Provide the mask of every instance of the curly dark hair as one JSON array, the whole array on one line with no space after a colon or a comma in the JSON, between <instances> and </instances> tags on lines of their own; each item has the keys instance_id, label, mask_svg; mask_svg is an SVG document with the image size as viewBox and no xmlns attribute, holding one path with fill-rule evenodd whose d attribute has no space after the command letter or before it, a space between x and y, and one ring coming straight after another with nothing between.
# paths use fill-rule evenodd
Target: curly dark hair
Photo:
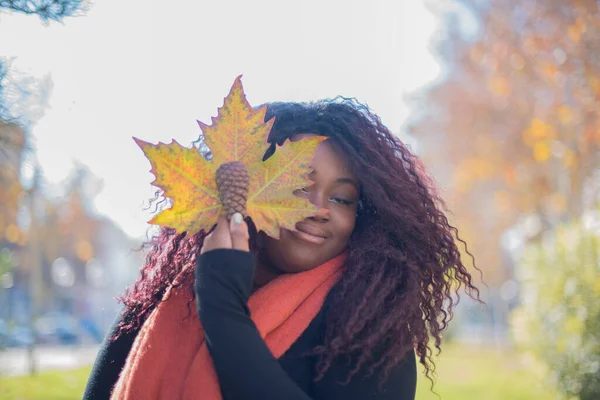
<instances>
[{"instance_id":1,"label":"curly dark hair","mask_svg":"<svg viewBox=\"0 0 600 400\"><path fill-rule=\"evenodd\" d=\"M267 104L266 120L276 117L269 139L271 145L265 155L265 159L294 134L311 132L328 137L337 143L349 158L355 174L361 184L361 200L355 228L348 245L346 268L332 295L330 309L336 311L327 313L327 327L324 343L313 350L319 357L316 380L322 378L334 359L343 355L355 355L356 362L346 381L366 365L371 373L381 366L383 382L392 368L402 360L408 351L415 351L433 385L434 368L432 345L440 352L442 333L451 319L462 288L472 297L481 302L479 290L474 286L471 275L463 263L457 242L462 243L475 268L475 260L444 213L446 206L417 156L389 131L368 107L353 99L339 97L308 103L287 103L279 102ZM164 229L147 243L150 249L140 277L121 299L129 316L122 324L121 332L140 326L161 299L168 285L190 285L196 259L208 229L189 237L172 229ZM255 227L249 219L251 249L258 255L261 251L257 244Z\"/></svg>"}]
</instances>

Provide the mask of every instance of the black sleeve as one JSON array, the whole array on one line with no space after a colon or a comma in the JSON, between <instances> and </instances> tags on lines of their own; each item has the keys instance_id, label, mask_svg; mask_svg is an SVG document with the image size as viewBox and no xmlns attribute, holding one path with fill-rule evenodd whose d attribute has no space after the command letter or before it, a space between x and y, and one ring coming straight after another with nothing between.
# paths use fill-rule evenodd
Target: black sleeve
<instances>
[{"instance_id":1,"label":"black sleeve","mask_svg":"<svg viewBox=\"0 0 600 400\"><path fill-rule=\"evenodd\" d=\"M89 377L82 400L108 400L115 384L126 361L127 357L139 330L137 329L121 335L115 340L112 339L118 330L118 326L123 317L121 312L119 313L104 341L99 351Z\"/></svg>"},{"instance_id":2,"label":"black sleeve","mask_svg":"<svg viewBox=\"0 0 600 400\"><path fill-rule=\"evenodd\" d=\"M290 378L270 352L250 317L247 303L252 287L254 268L254 259L251 253L229 249L219 249L204 253L198 259L196 282L198 313L205 332L207 344L215 367L224 399L228 400L247 399L265 399L310 400L311 398ZM351 367L343 359L336 362L321 382L314 386L314 399L336 399L413 400L416 380L414 354L394 370L384 386L382 392L378 392L378 380L376 376L364 379L361 373L354 377L348 386L339 385L338 381L343 381Z\"/></svg>"},{"instance_id":3,"label":"black sleeve","mask_svg":"<svg viewBox=\"0 0 600 400\"><path fill-rule=\"evenodd\" d=\"M227 400L242 399L281 400L309 400L308 396L303 392L281 367L264 342L250 317L247 302L252 288L254 269L254 261L252 253L230 249L216 249L203 254L198 258L196 286L198 312L205 334L206 342L214 364L223 396Z\"/></svg>"}]
</instances>

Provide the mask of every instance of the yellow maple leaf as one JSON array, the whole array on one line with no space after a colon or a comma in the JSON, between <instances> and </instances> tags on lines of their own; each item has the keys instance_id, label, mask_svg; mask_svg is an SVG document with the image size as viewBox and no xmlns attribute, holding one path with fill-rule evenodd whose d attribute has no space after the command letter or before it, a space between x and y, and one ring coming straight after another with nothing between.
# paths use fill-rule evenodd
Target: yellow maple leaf
<instances>
[{"instance_id":1,"label":"yellow maple leaf","mask_svg":"<svg viewBox=\"0 0 600 400\"><path fill-rule=\"evenodd\" d=\"M316 136L293 142L287 142L263 163L262 158L269 145L267 139L274 120L264 121L266 106L255 110L248 104L239 75L210 126L198 121L212 156L210 160L205 159L195 147L187 148L173 140L170 144L161 143L154 145L134 138L152 165L151 171L157 178L151 183L163 190L165 196L173 201L172 207L161 212L149 223L173 228L178 232L188 232L191 236L202 229L208 230L215 224L222 208L215 179L216 170L220 165L235 161L241 162L249 172L250 180L247 202L247 213L253 220L258 230L262 230L272 237L279 238L279 228L294 229L295 223L314 214L318 209L308 201L294 196L293 191L311 184L308 175L316 147L326 138Z\"/></svg>"},{"instance_id":2,"label":"yellow maple leaf","mask_svg":"<svg viewBox=\"0 0 600 400\"><path fill-rule=\"evenodd\" d=\"M213 124L209 126L199 121L197 121L204 134L205 142L211 150L212 156L211 162L217 167L222 164L234 161L240 161L247 167L263 157L266 147L266 139L275 119L264 122L266 111L265 105L255 111L246 100L241 81L239 76L235 81L229 93L225 99L223 107L219 108L217 117L212 119Z\"/></svg>"},{"instance_id":3,"label":"yellow maple leaf","mask_svg":"<svg viewBox=\"0 0 600 400\"><path fill-rule=\"evenodd\" d=\"M164 210L153 218L149 223L173 228L180 232L186 231L193 234L203 228L210 227L216 221L220 207L216 184L214 178L215 169L214 164L207 161L197 149L184 147L174 140L169 144L160 143L156 146L135 138L134 139L151 163L152 167L151 171L157 178L151 183L163 190L164 196L173 200L173 207Z\"/></svg>"},{"instance_id":4,"label":"yellow maple leaf","mask_svg":"<svg viewBox=\"0 0 600 400\"><path fill-rule=\"evenodd\" d=\"M304 199L299 198L292 195L294 190L308 186L312 183L308 178L309 164L312 159L316 147L324 138L316 137L292 142L288 142L264 162L256 162L249 171L251 179L247 208L248 212L257 226L263 227L264 231L272 237L279 237L279 221L283 222L285 228L294 228L295 222L299 221L314 213L317 209ZM310 205L311 212L307 215L307 205ZM299 170L306 171L305 173L298 173Z\"/></svg>"}]
</instances>

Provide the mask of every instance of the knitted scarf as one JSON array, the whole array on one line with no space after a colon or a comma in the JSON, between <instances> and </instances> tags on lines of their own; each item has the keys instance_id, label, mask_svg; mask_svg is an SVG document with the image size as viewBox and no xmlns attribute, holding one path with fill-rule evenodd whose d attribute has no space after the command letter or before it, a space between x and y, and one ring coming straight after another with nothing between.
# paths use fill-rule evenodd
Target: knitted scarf
<instances>
[{"instance_id":1,"label":"knitted scarf","mask_svg":"<svg viewBox=\"0 0 600 400\"><path fill-rule=\"evenodd\" d=\"M205 341L203 331L195 307L195 299L190 303L189 289L185 285L167 290L164 298L146 320L136 338L111 397L112 400L167 399L222 400L221 393L217 375ZM286 274L278 277L251 295L248 304L252 318L260 334L275 358L281 357L300 336L320 310L330 290L339 278L344 259L343 254L314 269L296 274Z\"/></svg>"}]
</instances>

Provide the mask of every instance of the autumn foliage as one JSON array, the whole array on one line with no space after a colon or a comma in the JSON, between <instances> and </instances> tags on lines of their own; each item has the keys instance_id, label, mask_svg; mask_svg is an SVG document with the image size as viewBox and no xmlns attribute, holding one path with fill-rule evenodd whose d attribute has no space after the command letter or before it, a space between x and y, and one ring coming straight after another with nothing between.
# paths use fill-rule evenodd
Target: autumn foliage
<instances>
[{"instance_id":1,"label":"autumn foliage","mask_svg":"<svg viewBox=\"0 0 600 400\"><path fill-rule=\"evenodd\" d=\"M6 123L0 120L0 249L6 246L11 246L19 244L23 245L26 239L24 233L17 227L17 215L19 208L19 203L23 194L23 189L19 180L19 172L25 136L23 130L15 124Z\"/></svg>"},{"instance_id":2,"label":"autumn foliage","mask_svg":"<svg viewBox=\"0 0 600 400\"><path fill-rule=\"evenodd\" d=\"M447 70L441 79L414 98L420 113L415 114L410 129L422 146L425 160L446 187L446 195L456 215L457 222L492 281L502 279L499 243L505 230L529 217L527 237L534 240L557 224L580 216L600 188L593 178L599 165L598 151L600 147L600 57L600 15L597 2L552 0L541 2L494 0L487 2L462 0L450 2L460 6L461 13L445 17L446 38L438 44L438 51ZM465 28L465 15L476 20L475 30Z\"/></svg>"}]
</instances>

